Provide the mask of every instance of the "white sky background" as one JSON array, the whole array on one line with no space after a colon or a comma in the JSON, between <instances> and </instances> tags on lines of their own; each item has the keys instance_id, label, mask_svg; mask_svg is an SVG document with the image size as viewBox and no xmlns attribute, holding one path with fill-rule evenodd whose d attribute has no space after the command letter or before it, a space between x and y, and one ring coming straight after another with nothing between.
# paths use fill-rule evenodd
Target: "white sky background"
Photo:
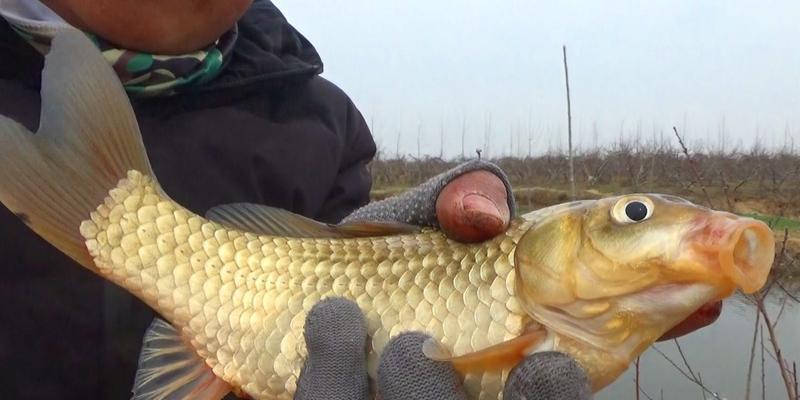
<instances>
[{"instance_id":1,"label":"white sky background","mask_svg":"<svg viewBox=\"0 0 800 400\"><path fill-rule=\"evenodd\" d=\"M466 153L473 154L476 147L485 148L486 124L491 121L490 155L509 154L512 140L515 154L527 155L529 132L534 153L566 146L566 109L561 44L567 45L572 103L574 141L581 148L610 144L622 135L646 140L663 131L665 139L672 140L671 126L676 125L696 150L704 145L751 146L757 133L763 146L779 147L792 139L800 150L800 3L794 0L772 1L581 1L555 2L496 1L275 0L290 22L315 44L325 63L325 76L348 93L373 127L373 135L387 157L395 154L398 141L400 154L417 155L417 129L421 126L421 154L438 155L440 150L440 127L444 127L444 156L461 155L461 122L466 121Z\"/></svg>"}]
</instances>

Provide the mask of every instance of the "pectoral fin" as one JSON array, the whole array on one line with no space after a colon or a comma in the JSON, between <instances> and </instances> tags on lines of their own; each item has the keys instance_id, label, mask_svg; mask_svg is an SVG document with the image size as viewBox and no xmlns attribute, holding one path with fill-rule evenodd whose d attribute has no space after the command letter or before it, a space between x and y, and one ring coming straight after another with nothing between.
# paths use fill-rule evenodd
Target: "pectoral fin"
<instances>
[{"instance_id":1,"label":"pectoral fin","mask_svg":"<svg viewBox=\"0 0 800 400\"><path fill-rule=\"evenodd\" d=\"M231 391L231 387L215 375L202 359L197 356L194 350L181 339L178 332L168 323L160 319L156 318L146 332L133 388L132 400L153 400L157 399L172 400L185 399L218 400Z\"/></svg>"},{"instance_id":2,"label":"pectoral fin","mask_svg":"<svg viewBox=\"0 0 800 400\"><path fill-rule=\"evenodd\" d=\"M543 342L548 334L542 329L527 331L518 337L478 351L455 357L451 356L448 351L444 349L440 343L434 339L429 339L423 346L423 353L429 358L436 361L443 361L452 363L455 369L462 375L471 372L494 371L513 368L528 355L535 347Z\"/></svg>"}]
</instances>

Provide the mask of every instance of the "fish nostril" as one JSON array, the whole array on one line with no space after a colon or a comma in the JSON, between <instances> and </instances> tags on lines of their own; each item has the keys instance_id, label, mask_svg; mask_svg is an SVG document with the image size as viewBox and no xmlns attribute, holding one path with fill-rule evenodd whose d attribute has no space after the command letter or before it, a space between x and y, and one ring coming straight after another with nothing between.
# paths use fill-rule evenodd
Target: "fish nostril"
<instances>
[{"instance_id":1,"label":"fish nostril","mask_svg":"<svg viewBox=\"0 0 800 400\"><path fill-rule=\"evenodd\" d=\"M759 289L765 283L770 268L774 259L774 239L771 229L762 222L755 221L747 223L732 236L733 243L728 247L729 255L721 257L730 260L729 274L733 281L745 291L749 293Z\"/></svg>"},{"instance_id":2,"label":"fish nostril","mask_svg":"<svg viewBox=\"0 0 800 400\"><path fill-rule=\"evenodd\" d=\"M741 269L752 264L754 254L757 253L757 237L753 229L747 228L742 233L734 248L734 261Z\"/></svg>"}]
</instances>

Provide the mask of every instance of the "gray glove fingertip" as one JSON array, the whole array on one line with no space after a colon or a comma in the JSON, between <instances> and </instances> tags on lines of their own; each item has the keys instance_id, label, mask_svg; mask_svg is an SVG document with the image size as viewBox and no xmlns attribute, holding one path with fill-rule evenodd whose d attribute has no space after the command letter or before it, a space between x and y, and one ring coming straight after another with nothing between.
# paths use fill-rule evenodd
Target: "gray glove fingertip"
<instances>
[{"instance_id":1,"label":"gray glove fingertip","mask_svg":"<svg viewBox=\"0 0 800 400\"><path fill-rule=\"evenodd\" d=\"M422 345L430 336L417 332L407 332L399 335L389 341L384 350L378 366L378 390L381 400L466 400L460 379L450 363L432 361L422 353Z\"/></svg>"},{"instance_id":2,"label":"gray glove fingertip","mask_svg":"<svg viewBox=\"0 0 800 400\"><path fill-rule=\"evenodd\" d=\"M370 397L366 364L366 328L363 314L357 305L351 301L340 298L328 298L315 305L306 317L305 330L305 338L308 351L308 357L298 380L295 400L366 400Z\"/></svg>"},{"instance_id":3,"label":"gray glove fingertip","mask_svg":"<svg viewBox=\"0 0 800 400\"><path fill-rule=\"evenodd\" d=\"M504 391L504 400L592 400L592 393L588 378L582 367L570 357L563 353L553 351L533 354L522 361L510 372Z\"/></svg>"}]
</instances>

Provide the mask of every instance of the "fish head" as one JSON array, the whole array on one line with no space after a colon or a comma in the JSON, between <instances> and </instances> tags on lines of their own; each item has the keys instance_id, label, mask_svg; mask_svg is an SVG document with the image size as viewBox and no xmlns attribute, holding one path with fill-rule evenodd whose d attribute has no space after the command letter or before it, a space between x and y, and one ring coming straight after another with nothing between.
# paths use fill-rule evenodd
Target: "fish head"
<instances>
[{"instance_id":1,"label":"fish head","mask_svg":"<svg viewBox=\"0 0 800 400\"><path fill-rule=\"evenodd\" d=\"M623 371L631 361L661 336L707 304L718 301L730 295L738 288L747 293L755 292L764 285L773 262L775 245L772 230L760 221L702 207L675 196L652 194L634 194L559 206L536 219L519 241L515 250L516 294L523 307L535 320L572 345L563 349L580 359L590 353L607 360L583 360L589 363L606 363L613 359Z\"/></svg>"}]
</instances>

